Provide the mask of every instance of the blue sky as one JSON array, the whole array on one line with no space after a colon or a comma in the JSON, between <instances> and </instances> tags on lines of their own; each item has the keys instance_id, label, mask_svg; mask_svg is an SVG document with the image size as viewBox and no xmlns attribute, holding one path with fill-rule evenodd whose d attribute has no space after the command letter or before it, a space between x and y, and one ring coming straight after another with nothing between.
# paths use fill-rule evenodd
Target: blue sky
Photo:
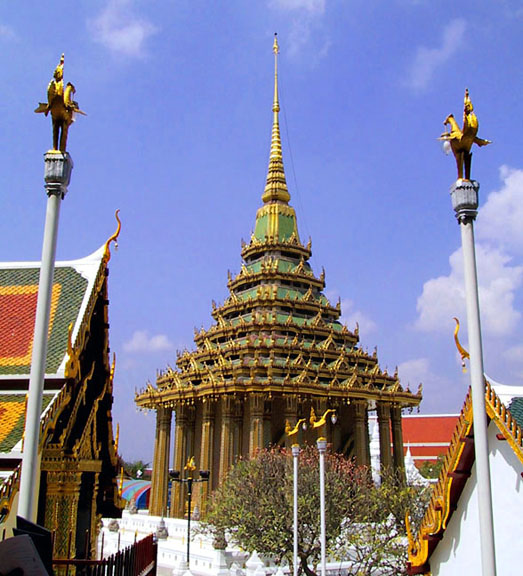
<instances>
[{"instance_id":1,"label":"blue sky","mask_svg":"<svg viewBox=\"0 0 523 576\"><path fill-rule=\"evenodd\" d=\"M520 112L523 10L519 0L476 1L250 0L213 1L193 0L79 0L71 4L0 1L0 44L3 72L0 112L4 152L0 156L0 183L3 227L0 242L0 261L40 259L46 201L43 186L43 155L51 143L50 121L32 111L42 101L61 52L65 52L65 80L75 83L78 103L88 113L71 128L68 148L75 162L69 193L62 205L57 258L76 259L95 251L115 229L114 210L120 207L123 226L118 249L110 263L110 298L111 348L117 354L114 418L121 426L121 450L126 460L152 458L154 416L135 412L133 393L175 359L177 349L192 348L193 329L210 325L211 301L226 299L227 270L240 270L240 241L250 237L266 177L272 117L273 64L272 37L278 31L281 122L285 170L302 240L312 239L314 271L326 270L327 294L332 301L342 300L343 318L351 329L359 322L362 347L377 348L381 366L393 371L397 365L404 383L424 384L423 412L459 412L469 379L462 373L453 340L453 315L461 318L467 344L459 229L447 193L456 175L453 157L445 157L436 139L449 112L461 118L464 88L468 87L480 122L479 135L495 142L474 152L472 176L481 182L481 209L476 228L486 372L496 381L523 385L523 138Z\"/></svg>"}]
</instances>

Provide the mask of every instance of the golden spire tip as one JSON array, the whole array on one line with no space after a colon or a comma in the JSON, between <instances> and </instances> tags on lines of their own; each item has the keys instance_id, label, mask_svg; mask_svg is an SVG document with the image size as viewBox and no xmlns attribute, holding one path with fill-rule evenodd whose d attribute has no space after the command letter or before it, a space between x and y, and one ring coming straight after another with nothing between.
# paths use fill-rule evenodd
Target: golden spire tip
<instances>
[{"instance_id":1,"label":"golden spire tip","mask_svg":"<svg viewBox=\"0 0 523 576\"><path fill-rule=\"evenodd\" d=\"M274 53L276 56L279 52L279 46L277 40L277 33L274 33L273 54Z\"/></svg>"}]
</instances>

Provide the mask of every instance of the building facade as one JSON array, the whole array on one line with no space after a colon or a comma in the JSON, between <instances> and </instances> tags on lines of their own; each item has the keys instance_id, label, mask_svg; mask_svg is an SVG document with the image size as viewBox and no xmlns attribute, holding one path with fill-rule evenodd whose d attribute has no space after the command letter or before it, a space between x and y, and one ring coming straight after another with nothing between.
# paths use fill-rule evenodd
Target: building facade
<instances>
[{"instance_id":1,"label":"building facade","mask_svg":"<svg viewBox=\"0 0 523 576\"><path fill-rule=\"evenodd\" d=\"M117 477L117 448L113 434L112 417L114 361L110 361L109 353L108 292L107 284L110 244L116 235L94 253L83 259L55 263L42 410L40 424L38 492L37 522L54 532L54 557L89 557L95 548L97 533L102 516L119 517L123 506L118 492ZM40 263L0 263L0 527L9 537L16 519L26 406L31 364Z\"/></svg>"}]
</instances>

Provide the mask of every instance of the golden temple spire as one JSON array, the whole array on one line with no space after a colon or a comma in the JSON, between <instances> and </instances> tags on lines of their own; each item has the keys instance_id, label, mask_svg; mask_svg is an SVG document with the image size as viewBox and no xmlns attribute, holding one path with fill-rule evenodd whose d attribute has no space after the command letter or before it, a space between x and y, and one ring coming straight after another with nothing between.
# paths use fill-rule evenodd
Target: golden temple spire
<instances>
[{"instance_id":1,"label":"golden temple spire","mask_svg":"<svg viewBox=\"0 0 523 576\"><path fill-rule=\"evenodd\" d=\"M279 201L288 204L290 197L287 187L283 164L279 123L279 113L280 109L279 105L278 92L277 61L279 50L277 39L277 33L274 37L273 49L275 60L274 92L273 111L273 123L269 164L266 184L262 199L264 203Z\"/></svg>"}]
</instances>

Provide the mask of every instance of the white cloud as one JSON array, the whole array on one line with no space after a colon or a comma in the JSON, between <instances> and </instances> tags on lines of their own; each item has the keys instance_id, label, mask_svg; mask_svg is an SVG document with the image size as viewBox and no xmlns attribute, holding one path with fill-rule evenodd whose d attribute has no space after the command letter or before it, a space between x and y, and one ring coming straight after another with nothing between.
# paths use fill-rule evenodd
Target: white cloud
<instances>
[{"instance_id":1,"label":"white cloud","mask_svg":"<svg viewBox=\"0 0 523 576\"><path fill-rule=\"evenodd\" d=\"M326 0L270 0L269 5L273 8L291 11L303 11L312 14L324 14L325 8Z\"/></svg>"},{"instance_id":2,"label":"white cloud","mask_svg":"<svg viewBox=\"0 0 523 576\"><path fill-rule=\"evenodd\" d=\"M510 266L511 258L501 250L477 243L476 252L482 328L486 335L499 337L511 334L518 325L521 315L514 307L515 292L521 285L523 278L523 266ZM450 255L449 261L451 270L448 276L442 276L426 281L417 303L418 318L415 325L420 331L448 333L453 316L459 317L464 325L466 317L462 248Z\"/></svg>"},{"instance_id":3,"label":"white cloud","mask_svg":"<svg viewBox=\"0 0 523 576\"><path fill-rule=\"evenodd\" d=\"M441 46L435 48L419 47L409 76L409 85L416 90L422 90L426 88L431 80L433 75L437 68L441 66L450 59L461 46L464 39L466 28L466 22L462 19L454 19L444 28Z\"/></svg>"},{"instance_id":4,"label":"white cloud","mask_svg":"<svg viewBox=\"0 0 523 576\"><path fill-rule=\"evenodd\" d=\"M357 323L359 326L360 334L365 338L370 334L376 330L376 323L368 316L359 310L354 310L354 302L349 299L341 299L341 309L342 313L340 319L341 322L345 323L350 330L353 330Z\"/></svg>"},{"instance_id":5,"label":"white cloud","mask_svg":"<svg viewBox=\"0 0 523 576\"><path fill-rule=\"evenodd\" d=\"M431 375L429 368L429 360L426 358L418 358L401 363L398 367L398 374L404 388L408 387L415 392L419 384L427 380L427 376Z\"/></svg>"},{"instance_id":6,"label":"white cloud","mask_svg":"<svg viewBox=\"0 0 523 576\"><path fill-rule=\"evenodd\" d=\"M151 353L170 350L173 349L173 344L166 335L160 334L149 336L148 331L138 331L140 330L134 332L130 340L124 343L123 346L124 351L130 353Z\"/></svg>"},{"instance_id":7,"label":"white cloud","mask_svg":"<svg viewBox=\"0 0 523 576\"><path fill-rule=\"evenodd\" d=\"M287 40L288 51L290 55L294 55L300 52L310 41L312 28L321 20L326 8L326 0L269 0L268 4L270 8L294 14ZM325 57L330 47L331 43L328 38L317 52L317 58Z\"/></svg>"},{"instance_id":8,"label":"white cloud","mask_svg":"<svg viewBox=\"0 0 523 576\"><path fill-rule=\"evenodd\" d=\"M95 40L112 51L130 57L142 57L144 53L146 40L156 32L156 27L146 20L136 17L132 13L130 0L109 0L108 4L98 17L88 24Z\"/></svg>"},{"instance_id":9,"label":"white cloud","mask_svg":"<svg viewBox=\"0 0 523 576\"><path fill-rule=\"evenodd\" d=\"M477 238L483 241L495 242L510 253L523 254L523 170L512 169L503 165L500 169L500 177L503 183L501 190L490 193L486 202L478 214Z\"/></svg>"},{"instance_id":10,"label":"white cloud","mask_svg":"<svg viewBox=\"0 0 523 576\"><path fill-rule=\"evenodd\" d=\"M450 382L445 378L434 373L431 369L429 358L418 358L405 361L398 366L398 373L401 383L404 388L408 387L413 392L417 391L419 384L422 384L425 390L430 389L433 393L437 391L446 389Z\"/></svg>"},{"instance_id":11,"label":"white cloud","mask_svg":"<svg viewBox=\"0 0 523 576\"><path fill-rule=\"evenodd\" d=\"M520 322L521 314L514 306L515 297L523 282L523 265L513 263L513 254L520 256L523 254L523 232L521 224L523 220L523 171L510 169L505 166L499 171L503 183L501 189L490 194L479 212L476 229L477 233L476 251L481 314L483 331L486 336L499 337L513 334ZM424 284L422 293L417 302L418 317L416 323L418 329L429 332L448 332L452 317L457 316L464 322L466 318L462 250L458 249L449 257L450 274L429 280Z\"/></svg>"}]
</instances>

